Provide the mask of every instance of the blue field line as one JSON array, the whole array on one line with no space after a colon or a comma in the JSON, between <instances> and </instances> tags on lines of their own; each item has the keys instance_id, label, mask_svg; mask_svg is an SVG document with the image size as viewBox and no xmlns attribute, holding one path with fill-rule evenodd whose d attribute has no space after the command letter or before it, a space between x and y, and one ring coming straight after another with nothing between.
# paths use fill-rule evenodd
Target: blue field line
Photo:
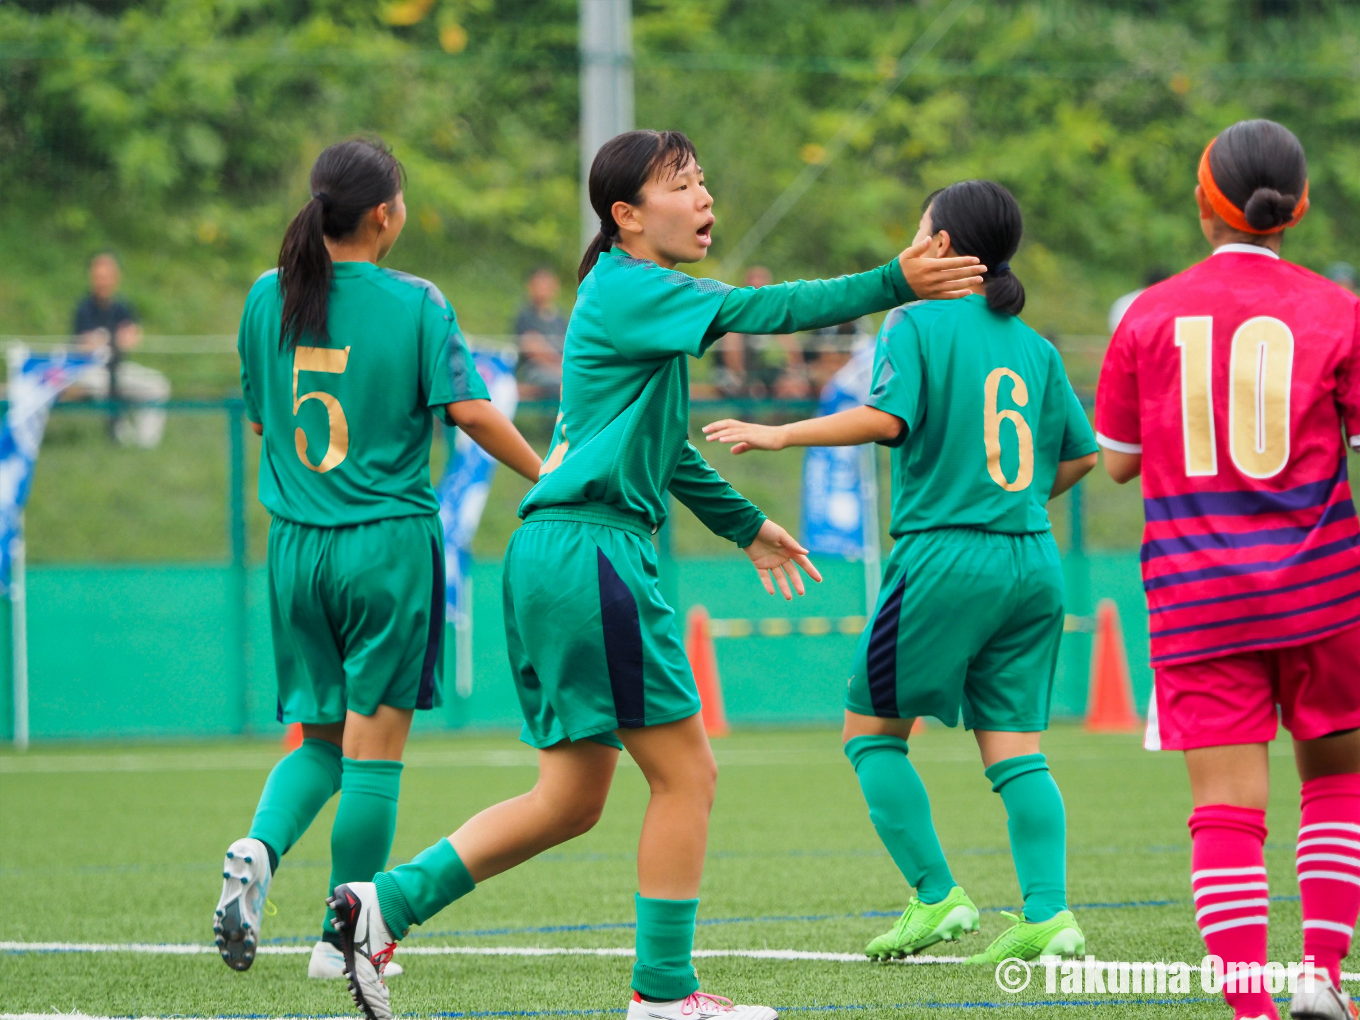
<instances>
[{"instance_id":1,"label":"blue field line","mask_svg":"<svg viewBox=\"0 0 1360 1020\"><path fill-rule=\"evenodd\" d=\"M559 934L585 932L635 930L635 922L603 922L594 923L488 928L423 932L410 932L407 939L490 937L529 934ZM901 911L870 910L835 914L773 915L699 919L696 924L702 927L740 924L807 923L838 920L897 918ZM1190 905L1192 900L1170 899L1080 903L1070 906L1075 911L1153 908ZM296 944L313 940L313 936L288 936L262 940L263 944ZM1016 906L982 908L980 913L1018 912L1021 908ZM1271 896L1272 902L1298 902L1299 896Z\"/></svg>"}]
</instances>

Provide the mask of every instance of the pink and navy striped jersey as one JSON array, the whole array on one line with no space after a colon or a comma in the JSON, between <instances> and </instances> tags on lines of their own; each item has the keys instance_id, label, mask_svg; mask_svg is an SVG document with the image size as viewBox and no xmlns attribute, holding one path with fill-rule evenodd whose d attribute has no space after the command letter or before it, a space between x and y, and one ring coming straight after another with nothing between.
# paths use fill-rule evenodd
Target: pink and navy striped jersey
<instances>
[{"instance_id":1,"label":"pink and navy striped jersey","mask_svg":"<svg viewBox=\"0 0 1360 1020\"><path fill-rule=\"evenodd\" d=\"M1360 446L1360 299L1338 286L1255 245L1227 245L1196 266L1145 291L1129 308L1111 342L1100 376L1096 406L1097 439L1108 450L1141 454L1145 521L1141 559L1150 615L1152 665L1164 666L1253 650L1301 644L1360 623L1360 532L1346 471L1346 445Z\"/></svg>"}]
</instances>

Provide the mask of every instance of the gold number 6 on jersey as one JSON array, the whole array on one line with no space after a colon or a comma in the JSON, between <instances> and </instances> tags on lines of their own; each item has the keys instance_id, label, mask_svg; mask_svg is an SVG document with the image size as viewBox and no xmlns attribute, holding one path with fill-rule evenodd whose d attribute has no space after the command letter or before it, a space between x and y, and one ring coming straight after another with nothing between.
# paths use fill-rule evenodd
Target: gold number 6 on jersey
<instances>
[{"instance_id":1,"label":"gold number 6 on jersey","mask_svg":"<svg viewBox=\"0 0 1360 1020\"><path fill-rule=\"evenodd\" d=\"M346 370L350 347L338 349L299 346L295 349L292 377L293 413L295 417L304 403L309 400L318 400L326 407L328 417L329 433L327 450L320 463L314 466L307 457L308 442L304 430L300 427L295 428L295 444L298 457L306 467L319 473L325 473L339 465L348 456L349 434L347 419L337 397L322 391L313 391L298 396L298 376L302 371L341 374Z\"/></svg>"},{"instance_id":2,"label":"gold number 6 on jersey","mask_svg":"<svg viewBox=\"0 0 1360 1020\"><path fill-rule=\"evenodd\" d=\"M1005 490L1012 492L1024 490L1031 484L1033 476L1034 449L1032 432L1023 416L1016 409L997 410L998 393L1003 377L1012 380L1011 398L1018 407L1025 407L1029 401L1026 384L1018 374L1008 368L996 368L988 375L985 382L984 440L987 456L987 466L990 477ZM1001 422L1008 419L1015 428L1018 445L1018 466L1015 480L1007 480L1001 465Z\"/></svg>"}]
</instances>

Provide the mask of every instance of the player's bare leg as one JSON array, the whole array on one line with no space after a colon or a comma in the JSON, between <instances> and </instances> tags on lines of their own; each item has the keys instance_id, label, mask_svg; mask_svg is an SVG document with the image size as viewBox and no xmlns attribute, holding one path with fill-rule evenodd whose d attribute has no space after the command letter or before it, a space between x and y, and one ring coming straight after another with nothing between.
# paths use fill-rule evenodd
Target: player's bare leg
<instances>
[{"instance_id":1,"label":"player's bare leg","mask_svg":"<svg viewBox=\"0 0 1360 1020\"><path fill-rule=\"evenodd\" d=\"M341 939L352 996L367 1020L388 1020L392 1015L389 993L382 975L398 942L413 924L422 923L481 882L509 869L543 851L588 831L600 817L617 763L618 749L584 739L575 743L565 742L539 752L539 778L531 791L483 810L409 863L375 877L374 882L350 883L337 887L330 901Z\"/></svg>"},{"instance_id":2,"label":"player's bare leg","mask_svg":"<svg viewBox=\"0 0 1360 1020\"><path fill-rule=\"evenodd\" d=\"M721 1015L726 1020L772 1020L777 1014L769 1007L741 1005L698 990L691 959L699 890L706 850L709 819L716 789L717 767L699 714L676 722L636 729L618 730L618 735L648 781L650 796L638 848L637 955L628 1020L690 1020Z\"/></svg>"}]
</instances>

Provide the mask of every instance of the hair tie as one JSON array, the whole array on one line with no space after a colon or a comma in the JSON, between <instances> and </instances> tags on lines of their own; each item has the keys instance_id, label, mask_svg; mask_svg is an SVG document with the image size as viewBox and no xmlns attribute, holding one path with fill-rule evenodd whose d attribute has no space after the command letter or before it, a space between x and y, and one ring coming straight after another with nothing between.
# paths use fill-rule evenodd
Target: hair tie
<instances>
[{"instance_id":1,"label":"hair tie","mask_svg":"<svg viewBox=\"0 0 1360 1020\"><path fill-rule=\"evenodd\" d=\"M1003 261L990 270L990 275L995 276L1010 272L1011 268L1009 261Z\"/></svg>"},{"instance_id":2,"label":"hair tie","mask_svg":"<svg viewBox=\"0 0 1360 1020\"><path fill-rule=\"evenodd\" d=\"M600 234L606 238L612 239L616 234L618 229L616 224L612 219L606 220L602 218L600 221Z\"/></svg>"},{"instance_id":3,"label":"hair tie","mask_svg":"<svg viewBox=\"0 0 1360 1020\"><path fill-rule=\"evenodd\" d=\"M1198 181L1213 211L1231 227L1239 232L1262 236L1277 233L1298 224L1309 208L1309 187L1306 179L1302 195L1294 206L1290 220L1279 226L1264 230L1252 227L1248 222L1243 211L1224 195L1213 176L1210 161L1210 153L1217 139L1216 137L1206 147L1202 155L1198 170Z\"/></svg>"},{"instance_id":4,"label":"hair tie","mask_svg":"<svg viewBox=\"0 0 1360 1020\"><path fill-rule=\"evenodd\" d=\"M324 211L330 208L331 202L330 196L325 191L320 191L312 193L312 198L320 202Z\"/></svg>"}]
</instances>

